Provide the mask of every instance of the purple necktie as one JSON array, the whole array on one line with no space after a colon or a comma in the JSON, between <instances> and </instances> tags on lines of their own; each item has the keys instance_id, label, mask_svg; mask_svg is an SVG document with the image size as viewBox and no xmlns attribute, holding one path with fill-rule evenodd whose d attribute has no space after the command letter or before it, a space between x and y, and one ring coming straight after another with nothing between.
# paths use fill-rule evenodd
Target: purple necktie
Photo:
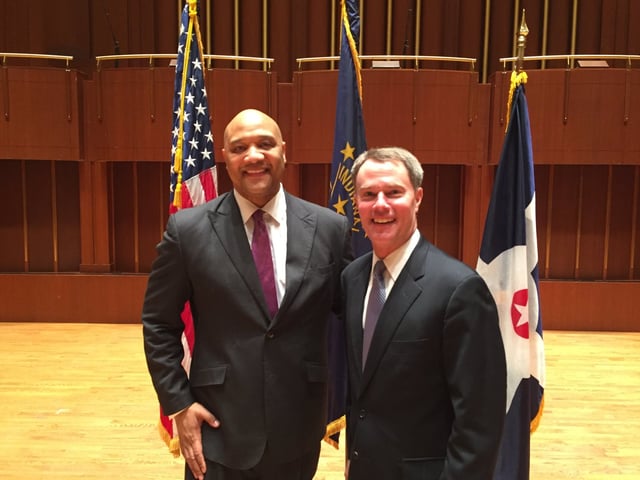
<instances>
[{"instance_id":1,"label":"purple necktie","mask_svg":"<svg viewBox=\"0 0 640 480\"><path fill-rule=\"evenodd\" d=\"M379 316L384 304L386 297L384 278L385 266L383 260L378 260L374 268L372 283L368 301L365 319L363 337L363 349L362 364L363 370L367 357L371 341Z\"/></svg>"},{"instance_id":2,"label":"purple necktie","mask_svg":"<svg viewBox=\"0 0 640 480\"><path fill-rule=\"evenodd\" d=\"M263 211L259 209L254 212L252 217L254 221L254 228L251 247L255 263L263 289L267 305L271 318L274 317L278 309L274 272L269 237L263 217Z\"/></svg>"}]
</instances>

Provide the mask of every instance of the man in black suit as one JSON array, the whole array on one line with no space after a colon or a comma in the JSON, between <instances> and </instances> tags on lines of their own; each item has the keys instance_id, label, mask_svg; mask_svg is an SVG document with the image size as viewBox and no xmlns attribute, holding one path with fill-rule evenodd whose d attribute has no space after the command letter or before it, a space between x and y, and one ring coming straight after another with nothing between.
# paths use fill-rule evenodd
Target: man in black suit
<instances>
[{"instance_id":1,"label":"man in black suit","mask_svg":"<svg viewBox=\"0 0 640 480\"><path fill-rule=\"evenodd\" d=\"M433 480L491 480L500 443L506 400L506 366L496 307L488 288L477 273L459 261L447 255L423 238L417 228L417 213L423 197L422 181L423 171L416 157L402 148L371 149L358 157L352 168L356 200L363 227L372 243L373 252L357 259L344 270L342 280L346 325L350 397L347 418L348 480L387 480L410 479ZM378 259L385 265L375 268L377 279L371 277ZM377 320L368 313L381 308ZM376 306L377 298L382 298L383 307Z\"/></svg>"},{"instance_id":2,"label":"man in black suit","mask_svg":"<svg viewBox=\"0 0 640 480\"><path fill-rule=\"evenodd\" d=\"M280 129L274 120L258 110L243 110L225 128L223 154L233 190L201 206L183 210L170 217L149 277L142 315L145 352L151 377L163 410L176 420L182 454L186 459L185 479L311 479L317 467L321 440L326 430L327 387L327 324L332 307L339 304L339 280L341 272L351 259L350 230L345 217L284 192L281 183L286 161L285 146ZM259 222L252 214L261 208L271 249L268 269L273 268L271 287L264 288L252 252L252 238ZM189 378L180 363L183 355L181 309L189 300L193 316L195 339ZM275 282L272 304L268 301Z\"/></svg>"}]
</instances>

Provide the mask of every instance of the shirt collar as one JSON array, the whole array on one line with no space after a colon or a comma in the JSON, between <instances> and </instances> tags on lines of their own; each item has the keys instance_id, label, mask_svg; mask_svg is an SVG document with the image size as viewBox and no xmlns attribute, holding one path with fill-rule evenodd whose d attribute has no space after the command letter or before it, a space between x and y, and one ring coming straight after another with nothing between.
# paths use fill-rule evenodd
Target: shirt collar
<instances>
[{"instance_id":1,"label":"shirt collar","mask_svg":"<svg viewBox=\"0 0 640 480\"><path fill-rule=\"evenodd\" d=\"M387 272L394 282L396 281L401 272L418 243L420 239L420 233L418 229L416 229L408 240L404 244L385 257L384 262ZM373 253L372 270L378 260L381 260Z\"/></svg>"},{"instance_id":2,"label":"shirt collar","mask_svg":"<svg viewBox=\"0 0 640 480\"><path fill-rule=\"evenodd\" d=\"M279 225L286 221L286 202L282 185L281 183L278 191L261 209L269 215ZM233 191L234 196L239 207L244 225L251 218L254 212L260 208L244 197L235 189Z\"/></svg>"}]
</instances>

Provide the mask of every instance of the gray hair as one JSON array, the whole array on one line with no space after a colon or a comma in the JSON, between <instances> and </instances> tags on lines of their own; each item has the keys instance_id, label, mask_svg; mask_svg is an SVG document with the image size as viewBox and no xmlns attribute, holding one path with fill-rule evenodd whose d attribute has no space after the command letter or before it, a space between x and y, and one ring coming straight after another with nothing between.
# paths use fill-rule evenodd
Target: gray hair
<instances>
[{"instance_id":1,"label":"gray hair","mask_svg":"<svg viewBox=\"0 0 640 480\"><path fill-rule=\"evenodd\" d=\"M359 155L354 162L351 171L353 182L355 184L358 173L363 164L368 160L372 160L384 163L391 160L398 160L404 165L408 173L412 186L416 189L420 188L422 184L424 172L420 163L414 155L406 149L399 147L384 147L380 148L373 148L366 151Z\"/></svg>"}]
</instances>

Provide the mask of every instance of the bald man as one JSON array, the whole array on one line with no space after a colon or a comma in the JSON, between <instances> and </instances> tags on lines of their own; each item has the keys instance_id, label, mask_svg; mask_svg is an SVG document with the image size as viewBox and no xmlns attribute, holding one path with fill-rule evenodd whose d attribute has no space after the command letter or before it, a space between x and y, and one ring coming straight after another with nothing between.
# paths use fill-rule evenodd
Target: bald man
<instances>
[{"instance_id":1,"label":"bald man","mask_svg":"<svg viewBox=\"0 0 640 480\"><path fill-rule=\"evenodd\" d=\"M351 259L350 228L344 216L286 193L281 184L286 162L286 146L277 122L264 113L253 109L239 112L225 128L223 156L234 189L201 206L179 211L170 217L149 277L142 314L145 353L150 374L164 413L175 418L185 463L185 479L312 479L317 467L321 439L325 433L328 371L327 330L331 310L338 311L340 274ZM180 315L186 301L190 302L194 323L195 341L189 378L181 365L183 324ZM255 259L257 238L267 238L267 263ZM263 286L264 269L271 273L272 280Z\"/></svg>"}]
</instances>

